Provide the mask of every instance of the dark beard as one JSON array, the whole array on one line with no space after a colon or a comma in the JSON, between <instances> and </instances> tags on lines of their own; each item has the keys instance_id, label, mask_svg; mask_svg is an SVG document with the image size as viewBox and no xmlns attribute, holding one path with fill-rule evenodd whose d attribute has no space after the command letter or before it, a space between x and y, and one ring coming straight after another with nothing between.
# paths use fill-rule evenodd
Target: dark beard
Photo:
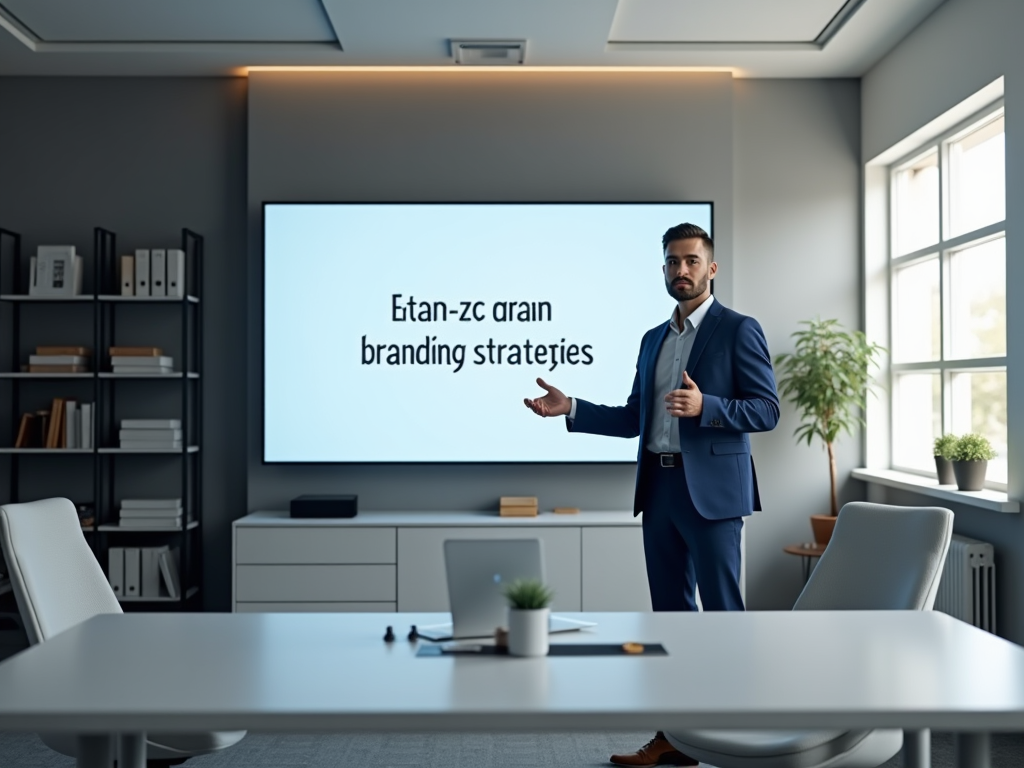
<instances>
[{"instance_id":1,"label":"dark beard","mask_svg":"<svg viewBox=\"0 0 1024 768\"><path fill-rule=\"evenodd\" d=\"M692 300L703 294L707 290L708 281L706 278L688 288L682 284L677 288L666 280L666 288L669 295L678 302L683 301Z\"/></svg>"}]
</instances>

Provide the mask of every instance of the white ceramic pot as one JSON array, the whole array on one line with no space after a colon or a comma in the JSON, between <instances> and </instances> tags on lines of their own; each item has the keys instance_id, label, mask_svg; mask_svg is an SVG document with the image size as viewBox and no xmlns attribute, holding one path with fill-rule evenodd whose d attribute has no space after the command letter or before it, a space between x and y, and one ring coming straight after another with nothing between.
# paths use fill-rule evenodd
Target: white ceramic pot
<instances>
[{"instance_id":1,"label":"white ceramic pot","mask_svg":"<svg viewBox=\"0 0 1024 768\"><path fill-rule=\"evenodd\" d=\"M549 608L525 610L510 608L509 613L508 640L509 655L531 657L546 656L549 648Z\"/></svg>"}]
</instances>

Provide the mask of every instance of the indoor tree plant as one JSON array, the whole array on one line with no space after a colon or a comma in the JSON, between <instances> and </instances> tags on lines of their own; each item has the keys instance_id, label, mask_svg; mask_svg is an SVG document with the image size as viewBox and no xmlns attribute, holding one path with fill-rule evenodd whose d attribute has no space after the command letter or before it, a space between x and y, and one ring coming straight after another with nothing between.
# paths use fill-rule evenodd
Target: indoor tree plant
<instances>
[{"instance_id":1,"label":"indoor tree plant","mask_svg":"<svg viewBox=\"0 0 1024 768\"><path fill-rule=\"evenodd\" d=\"M958 439L956 435L946 433L935 439L933 451L939 485L949 485L955 482L952 463L955 454L955 450Z\"/></svg>"},{"instance_id":2,"label":"indoor tree plant","mask_svg":"<svg viewBox=\"0 0 1024 768\"><path fill-rule=\"evenodd\" d=\"M508 649L510 655L523 656L546 656L549 648L549 607L554 595L554 591L537 579L517 579L506 586L503 593L509 603Z\"/></svg>"},{"instance_id":3,"label":"indoor tree plant","mask_svg":"<svg viewBox=\"0 0 1024 768\"><path fill-rule=\"evenodd\" d=\"M793 435L810 445L817 436L827 450L830 478L831 500L830 515L812 515L812 525L818 545L827 545L838 511L836 465L834 443L841 432L852 434L855 426L864 422L861 412L865 405L870 378L870 368L884 348L868 341L862 331L848 332L834 319L802 321L806 328L792 333L795 343L794 352L781 354L776 357L781 395L796 406L801 422Z\"/></svg>"},{"instance_id":4,"label":"indoor tree plant","mask_svg":"<svg viewBox=\"0 0 1024 768\"><path fill-rule=\"evenodd\" d=\"M958 489L962 491L978 491L983 489L988 460L992 459L997 455L989 441L982 435L975 433L969 433L960 437L956 442L952 458L952 465Z\"/></svg>"}]
</instances>

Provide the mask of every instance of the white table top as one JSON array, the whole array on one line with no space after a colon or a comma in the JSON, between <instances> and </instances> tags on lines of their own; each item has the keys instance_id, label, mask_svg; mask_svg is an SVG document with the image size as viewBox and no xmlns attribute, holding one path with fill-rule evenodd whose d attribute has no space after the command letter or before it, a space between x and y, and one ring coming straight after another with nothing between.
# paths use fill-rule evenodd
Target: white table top
<instances>
[{"instance_id":1,"label":"white table top","mask_svg":"<svg viewBox=\"0 0 1024 768\"><path fill-rule=\"evenodd\" d=\"M634 516L632 512L620 511L582 511L576 514L558 514L542 511L535 517L502 517L496 511L360 511L354 518L290 518L288 511L256 511L234 521L235 527L322 526L340 526L451 527L516 527L542 526L546 527L637 526L642 525L642 516Z\"/></svg>"},{"instance_id":2,"label":"white table top","mask_svg":"<svg viewBox=\"0 0 1024 768\"><path fill-rule=\"evenodd\" d=\"M959 731L1024 730L1024 649L938 612L754 612L746 613L580 613L600 623L597 629L556 636L555 642L661 642L670 655L639 657L415 657L415 644L404 639L410 623L427 624L446 618L443 614L139 614L99 616L0 664L0 730L97 732L254 729L283 731L420 730L484 731L633 729L644 730L708 727L807 728L929 727ZM389 622L400 639L388 645L381 638Z\"/></svg>"}]
</instances>

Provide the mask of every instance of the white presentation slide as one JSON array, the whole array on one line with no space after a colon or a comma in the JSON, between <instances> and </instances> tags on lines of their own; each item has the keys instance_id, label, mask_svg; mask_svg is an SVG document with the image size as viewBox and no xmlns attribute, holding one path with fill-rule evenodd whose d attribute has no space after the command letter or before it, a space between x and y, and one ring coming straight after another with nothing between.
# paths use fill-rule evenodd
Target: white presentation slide
<instances>
[{"instance_id":1,"label":"white presentation slide","mask_svg":"<svg viewBox=\"0 0 1024 768\"><path fill-rule=\"evenodd\" d=\"M535 381L539 376L568 395L607 405L624 405L633 384L640 341L645 331L668 320L675 306L663 283L661 237L669 227L689 221L711 232L712 204L314 204L268 203L264 205L264 462L458 462L462 463L627 462L636 460L637 440L569 433L562 418L538 418L522 401L545 394Z\"/></svg>"}]
</instances>

